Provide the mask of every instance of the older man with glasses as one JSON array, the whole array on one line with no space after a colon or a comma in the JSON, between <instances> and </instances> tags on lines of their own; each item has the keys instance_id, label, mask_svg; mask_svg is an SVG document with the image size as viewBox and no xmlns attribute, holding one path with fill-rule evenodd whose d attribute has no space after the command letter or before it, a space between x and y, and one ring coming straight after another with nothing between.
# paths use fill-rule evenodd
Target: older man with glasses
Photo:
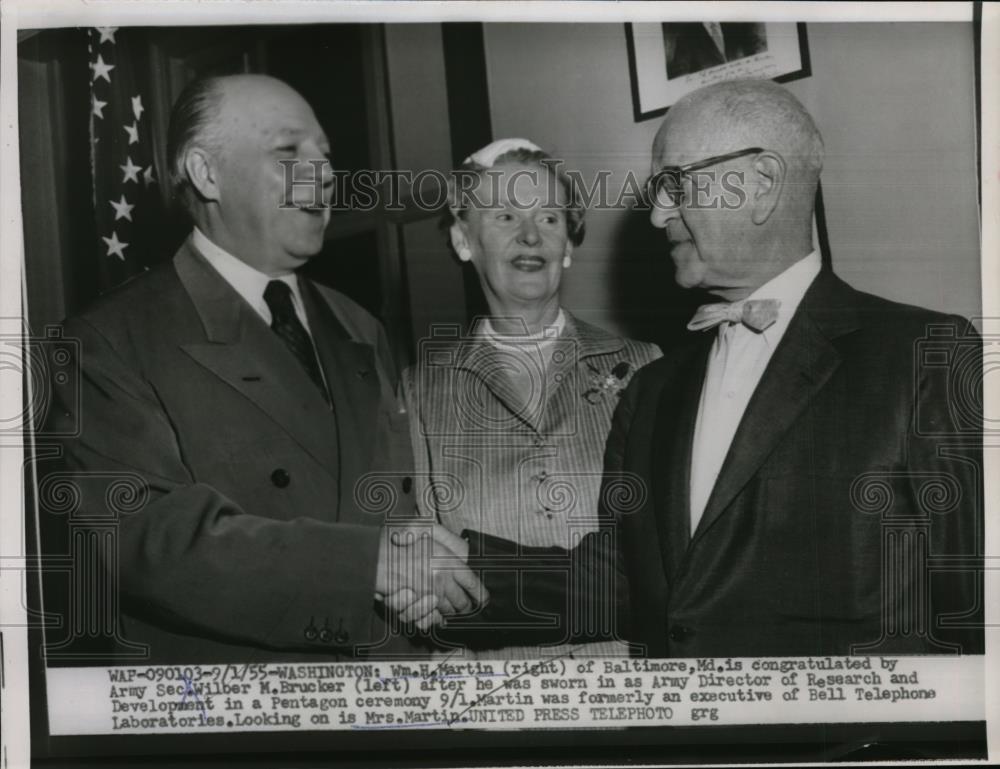
<instances>
[{"instance_id":1,"label":"older man with glasses","mask_svg":"<svg viewBox=\"0 0 1000 769\"><path fill-rule=\"evenodd\" d=\"M810 115L788 91L768 80L715 84L689 94L672 107L655 139L649 191L652 224L665 231L679 286L705 290L720 300L699 308L689 324L689 339L637 374L619 404L606 449L602 533L615 553L593 541L564 555L569 575L607 571L609 559L628 588L628 608L617 604L624 634L639 655L688 657L898 653L982 653L981 342L967 321L857 291L824 267L811 239L814 201L824 157L823 141ZM548 606L571 622L573 609L614 602L617 591L605 589L580 597L587 580L575 577L570 592L542 574L523 574L522 589L549 596ZM516 609L507 586L494 582L487 614L497 621ZM476 560L503 553L503 542L490 541ZM626 479L635 487L633 496L609 493ZM554 561L560 556L549 549L534 554ZM955 397L956 383L964 383L967 397Z\"/></svg>"}]
</instances>

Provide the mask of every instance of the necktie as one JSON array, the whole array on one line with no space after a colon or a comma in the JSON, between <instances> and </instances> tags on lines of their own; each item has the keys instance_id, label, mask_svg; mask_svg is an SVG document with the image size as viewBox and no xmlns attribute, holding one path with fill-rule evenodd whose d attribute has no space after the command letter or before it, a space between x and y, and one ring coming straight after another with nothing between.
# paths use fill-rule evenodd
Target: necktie
<instances>
[{"instance_id":1,"label":"necktie","mask_svg":"<svg viewBox=\"0 0 1000 769\"><path fill-rule=\"evenodd\" d=\"M703 22L704 26L715 46L721 56L723 61L726 61L726 56L724 38L720 23L716 22Z\"/></svg>"},{"instance_id":2,"label":"necktie","mask_svg":"<svg viewBox=\"0 0 1000 769\"><path fill-rule=\"evenodd\" d=\"M720 303L703 305L697 309L687 328L694 331L711 329L723 323L741 323L754 332L760 333L776 322L781 301L773 299L754 299L728 303Z\"/></svg>"},{"instance_id":3,"label":"necktie","mask_svg":"<svg viewBox=\"0 0 1000 769\"><path fill-rule=\"evenodd\" d=\"M302 365L310 377L319 388L326 401L330 401L310 336L296 314L293 303L291 289L285 282L278 280L271 280L264 291L264 299L272 315L271 327Z\"/></svg>"}]
</instances>

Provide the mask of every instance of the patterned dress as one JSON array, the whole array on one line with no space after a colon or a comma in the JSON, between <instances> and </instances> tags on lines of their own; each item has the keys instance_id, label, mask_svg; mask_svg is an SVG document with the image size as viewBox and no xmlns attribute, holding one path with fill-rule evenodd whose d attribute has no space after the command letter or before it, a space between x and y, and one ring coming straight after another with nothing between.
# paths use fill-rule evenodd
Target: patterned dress
<instances>
[{"instance_id":1,"label":"patterned dress","mask_svg":"<svg viewBox=\"0 0 1000 769\"><path fill-rule=\"evenodd\" d=\"M460 337L457 330L435 336L421 345L418 364L404 373L404 385L415 453L417 501L424 515L433 516L452 532L478 531L529 546L571 548L587 533L596 530L604 448L619 395L639 368L661 356L656 345L624 339L579 320L564 311L565 325L556 339L497 346L478 324L468 337ZM572 653L576 656L626 656L625 645L613 640L581 645L506 648L479 652L481 658L542 657Z\"/></svg>"}]
</instances>

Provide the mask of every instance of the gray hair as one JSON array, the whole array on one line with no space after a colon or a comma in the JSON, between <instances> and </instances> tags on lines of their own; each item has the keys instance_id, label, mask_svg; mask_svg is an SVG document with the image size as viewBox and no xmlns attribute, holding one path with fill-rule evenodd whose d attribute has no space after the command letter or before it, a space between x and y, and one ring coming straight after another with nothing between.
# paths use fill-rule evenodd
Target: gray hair
<instances>
[{"instance_id":1,"label":"gray hair","mask_svg":"<svg viewBox=\"0 0 1000 769\"><path fill-rule=\"evenodd\" d=\"M517 163L536 166L553 174L562 187L567 197L567 203L564 209L566 217L568 238L575 248L583 242L585 231L585 208L577 186L570 177L559 169L560 162L544 152L531 150L526 148L516 148L497 156L491 168L507 163ZM476 174L480 176L488 169L472 161L464 163L452 172L448 187L449 197L449 206L445 213L444 226L449 227L460 219L464 219L470 205L466 186L458 182L458 177L467 174Z\"/></svg>"},{"instance_id":2,"label":"gray hair","mask_svg":"<svg viewBox=\"0 0 1000 769\"><path fill-rule=\"evenodd\" d=\"M193 81L186 86L172 108L167 134L167 157L170 186L172 197L190 211L190 184L185 167L185 158L188 150L197 145L214 150L221 144L214 128L219 115L222 98L221 77L208 77Z\"/></svg>"},{"instance_id":3,"label":"gray hair","mask_svg":"<svg viewBox=\"0 0 1000 769\"><path fill-rule=\"evenodd\" d=\"M769 80L738 80L712 84L685 95L672 106L664 125L669 122L671 114L694 107L700 110L706 126L715 126L742 146L760 146L780 152L811 177L817 178L823 166L825 152L823 139L811 116L800 102L785 88ZM657 150L661 149L663 129L657 137Z\"/></svg>"}]
</instances>

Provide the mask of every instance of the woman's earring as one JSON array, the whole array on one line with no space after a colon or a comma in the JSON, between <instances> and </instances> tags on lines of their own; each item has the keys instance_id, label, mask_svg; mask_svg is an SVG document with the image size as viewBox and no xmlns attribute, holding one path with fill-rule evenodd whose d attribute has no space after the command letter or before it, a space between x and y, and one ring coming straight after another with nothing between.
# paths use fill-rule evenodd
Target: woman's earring
<instances>
[{"instance_id":1,"label":"woman's earring","mask_svg":"<svg viewBox=\"0 0 1000 769\"><path fill-rule=\"evenodd\" d=\"M461 261L466 262L470 261L472 256L471 250L467 247L462 247L457 250L458 257Z\"/></svg>"},{"instance_id":2,"label":"woman's earring","mask_svg":"<svg viewBox=\"0 0 1000 769\"><path fill-rule=\"evenodd\" d=\"M562 261L562 265L563 269L569 269L572 263L572 259L570 255L567 254Z\"/></svg>"}]
</instances>

